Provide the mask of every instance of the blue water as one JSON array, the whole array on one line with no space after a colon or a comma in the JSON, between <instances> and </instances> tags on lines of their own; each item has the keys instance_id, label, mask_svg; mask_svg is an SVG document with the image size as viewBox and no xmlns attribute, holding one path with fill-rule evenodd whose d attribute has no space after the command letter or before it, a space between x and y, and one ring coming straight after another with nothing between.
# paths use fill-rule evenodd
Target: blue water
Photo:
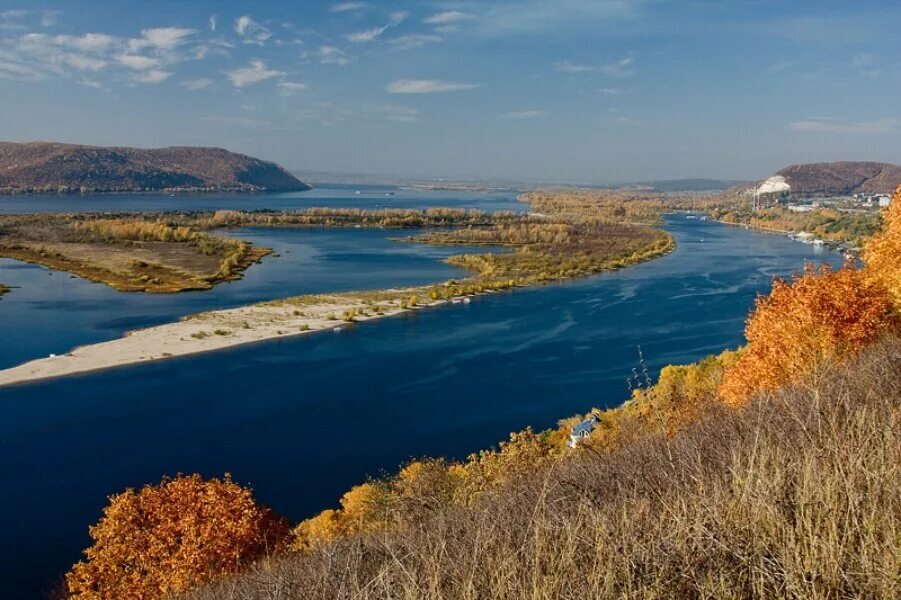
<instances>
[{"instance_id":1,"label":"blue water","mask_svg":"<svg viewBox=\"0 0 901 600\"><path fill-rule=\"evenodd\" d=\"M636 362L639 343L654 373L665 364L689 362L740 343L743 322L756 294L768 290L772 276L797 272L808 259L838 263L841 257L784 238L673 216L666 225L679 243L675 253L625 270L576 281L481 297L466 305L453 305L358 325L337 335L330 332L102 373L0 389L0 511L7 516L0 553L0 576L8 595L26 597L50 586L88 544L87 526L97 520L109 494L180 472L211 476L229 472L279 512L297 520L333 505L343 491L371 475L392 471L408 458L426 455L462 457L524 427L544 428L573 413L616 405L627 397L625 379ZM46 316L62 328L77 327L83 314L79 299L67 306L61 297ZM329 286L369 274L366 260L357 260L357 273L324 265L321 277L334 277ZM0 310L7 332L21 328L20 340L36 327L46 336L38 315L10 326L2 316L8 305L4 298ZM354 237L361 253L380 240L367 231L351 231ZM301 285L308 272L300 267L281 276L282 286ZM133 318L124 303L106 305L109 320Z\"/></svg>"},{"instance_id":2,"label":"blue water","mask_svg":"<svg viewBox=\"0 0 901 600\"><path fill-rule=\"evenodd\" d=\"M125 293L60 272L8 259L0 259L0 282L13 287L0 301L0 369L35 358L64 353L75 346L118 338L130 330L175 320L188 314L302 294L420 285L466 276L466 271L443 264L442 259L461 252L486 252L486 247L433 246L396 241L389 238L416 234L417 230L331 229L276 229L255 228L231 230L227 234L276 250L258 265L251 266L240 280L221 284L211 290L176 294Z\"/></svg>"},{"instance_id":3,"label":"blue water","mask_svg":"<svg viewBox=\"0 0 901 600\"><path fill-rule=\"evenodd\" d=\"M178 194L173 196L149 194L68 195L0 196L0 213L71 212L116 212L198 210L205 211L221 209L250 210L262 208L277 210L293 210L316 207L381 209L386 208L415 209L441 207L470 209L475 208L488 212L502 210L520 212L527 210L529 206L516 200L518 193L513 191L485 193L454 191L413 190L391 186L375 186L329 185L302 192L263 194Z\"/></svg>"}]
</instances>

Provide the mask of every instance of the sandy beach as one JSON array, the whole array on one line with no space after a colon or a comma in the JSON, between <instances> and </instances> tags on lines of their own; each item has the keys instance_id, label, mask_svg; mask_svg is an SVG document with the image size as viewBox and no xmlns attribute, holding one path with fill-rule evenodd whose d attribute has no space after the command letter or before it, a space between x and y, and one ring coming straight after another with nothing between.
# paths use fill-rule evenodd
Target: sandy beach
<instances>
[{"instance_id":1,"label":"sandy beach","mask_svg":"<svg viewBox=\"0 0 901 600\"><path fill-rule=\"evenodd\" d=\"M65 354L34 360L0 371L0 386L16 384L219 350L245 344L327 330L332 330L339 333L354 322L361 322L447 302L423 298L421 289L387 291L394 298L374 301L349 294L307 296L191 315L180 321L133 331L120 339L78 347ZM417 295L415 308L399 299Z\"/></svg>"}]
</instances>

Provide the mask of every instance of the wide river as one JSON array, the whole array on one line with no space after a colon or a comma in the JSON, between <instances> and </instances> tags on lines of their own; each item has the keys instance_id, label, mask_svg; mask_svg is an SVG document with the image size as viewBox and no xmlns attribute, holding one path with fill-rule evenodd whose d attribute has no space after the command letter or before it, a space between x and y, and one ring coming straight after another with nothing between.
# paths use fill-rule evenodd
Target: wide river
<instances>
[{"instance_id":1,"label":"wide river","mask_svg":"<svg viewBox=\"0 0 901 600\"><path fill-rule=\"evenodd\" d=\"M786 276L801 269L806 259L840 263L840 257L788 239L674 215L665 224L679 245L674 253L641 265L585 279L482 297L467 305L453 305L363 324L343 331L275 341L204 355L9 388L0 388L0 512L6 516L0 555L0 586L4 597L35 597L52 587L89 542L87 527L97 520L109 494L179 473L232 474L236 481L252 485L259 499L296 521L335 504L341 493L367 477L393 471L406 460L427 455L458 458L494 444L516 429L552 427L558 419L596 407L616 406L627 397L625 379L637 364L639 344L654 374L665 364L689 362L741 343L743 322L756 294L768 290L772 276ZM0 282L20 286L0 300L0 367L119 335L125 330L206 309L301 293L406 285L446 279L459 273L438 261L449 253L446 249L389 241L389 230L244 230L236 234L275 248L279 255L251 268L244 279L206 292L168 296L125 294L35 266L0 260ZM321 205L457 206L523 210L511 194L481 195L371 188L322 188L303 195L254 197L255 206L286 208ZM135 210L249 206L247 197L118 197L108 197L0 199L0 211L111 210L127 206Z\"/></svg>"}]
</instances>

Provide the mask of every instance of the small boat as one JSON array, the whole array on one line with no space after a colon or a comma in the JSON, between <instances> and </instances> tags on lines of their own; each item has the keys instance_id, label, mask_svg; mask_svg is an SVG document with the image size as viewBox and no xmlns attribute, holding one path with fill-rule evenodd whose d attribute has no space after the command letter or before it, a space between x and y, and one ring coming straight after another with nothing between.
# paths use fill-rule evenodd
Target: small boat
<instances>
[{"instance_id":1,"label":"small boat","mask_svg":"<svg viewBox=\"0 0 901 600\"><path fill-rule=\"evenodd\" d=\"M340 327L334 327L332 331L336 333L338 333L342 331L342 328Z\"/></svg>"},{"instance_id":2,"label":"small boat","mask_svg":"<svg viewBox=\"0 0 901 600\"><path fill-rule=\"evenodd\" d=\"M469 304L471 302L470 298L467 297L462 300L462 302L465 304Z\"/></svg>"}]
</instances>

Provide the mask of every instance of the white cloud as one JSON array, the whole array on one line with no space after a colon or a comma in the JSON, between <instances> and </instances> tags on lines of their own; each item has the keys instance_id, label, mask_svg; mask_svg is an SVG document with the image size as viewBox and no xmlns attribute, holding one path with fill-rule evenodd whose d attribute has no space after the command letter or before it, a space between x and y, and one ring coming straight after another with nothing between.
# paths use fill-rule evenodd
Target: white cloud
<instances>
[{"instance_id":1,"label":"white cloud","mask_svg":"<svg viewBox=\"0 0 901 600\"><path fill-rule=\"evenodd\" d=\"M309 90L309 85L299 82L285 81L281 81L277 84L279 88L282 96L291 96L298 92Z\"/></svg>"},{"instance_id":2,"label":"white cloud","mask_svg":"<svg viewBox=\"0 0 901 600\"><path fill-rule=\"evenodd\" d=\"M502 115L502 118L513 119L532 119L542 117L546 115L545 111L538 110L526 110L524 111L519 111L509 112Z\"/></svg>"},{"instance_id":3,"label":"white cloud","mask_svg":"<svg viewBox=\"0 0 901 600\"><path fill-rule=\"evenodd\" d=\"M490 3L483 3L488 7L478 20L477 32L489 36L500 36L526 34L551 30L560 31L569 26L590 27L600 33L603 27L615 28L619 22L638 17L647 2L636 0L508 0L504 2Z\"/></svg>"},{"instance_id":4,"label":"white cloud","mask_svg":"<svg viewBox=\"0 0 901 600\"><path fill-rule=\"evenodd\" d=\"M619 95L623 93L623 90L622 90L618 88L602 88L599 90L601 94L608 95Z\"/></svg>"},{"instance_id":5,"label":"white cloud","mask_svg":"<svg viewBox=\"0 0 901 600\"><path fill-rule=\"evenodd\" d=\"M160 59L148 57L143 55L129 54L123 54L116 57L116 61L124 66L137 71L142 71L157 68L161 65Z\"/></svg>"},{"instance_id":6,"label":"white cloud","mask_svg":"<svg viewBox=\"0 0 901 600\"><path fill-rule=\"evenodd\" d=\"M634 66L634 59L630 56L628 56L604 65L598 70L608 77L621 78L629 77L635 74Z\"/></svg>"},{"instance_id":7,"label":"white cloud","mask_svg":"<svg viewBox=\"0 0 901 600\"><path fill-rule=\"evenodd\" d=\"M151 70L145 71L138 73L134 76L134 80L139 83L152 84L157 84L169 78L173 73L159 69L153 69Z\"/></svg>"},{"instance_id":8,"label":"white cloud","mask_svg":"<svg viewBox=\"0 0 901 600\"><path fill-rule=\"evenodd\" d=\"M598 67L591 65L574 63L567 60L555 63L554 64L555 70L562 72L574 74L594 72L598 71Z\"/></svg>"},{"instance_id":9,"label":"white cloud","mask_svg":"<svg viewBox=\"0 0 901 600\"><path fill-rule=\"evenodd\" d=\"M249 15L244 15L235 20L234 31L242 38L245 43L252 44L263 45L273 36L268 28L252 19Z\"/></svg>"},{"instance_id":10,"label":"white cloud","mask_svg":"<svg viewBox=\"0 0 901 600\"><path fill-rule=\"evenodd\" d=\"M102 83L98 81L93 79L84 78L77 81L78 84L83 86L106 91L105 87Z\"/></svg>"},{"instance_id":11,"label":"white cloud","mask_svg":"<svg viewBox=\"0 0 901 600\"><path fill-rule=\"evenodd\" d=\"M196 33L196 30L176 27L163 27L146 29L141 31L141 37L129 40L128 45L130 51L139 51L146 48L164 51L170 51L187 42L189 37Z\"/></svg>"},{"instance_id":12,"label":"white cloud","mask_svg":"<svg viewBox=\"0 0 901 600\"><path fill-rule=\"evenodd\" d=\"M87 56L71 53L61 55L61 61L62 63L80 71L91 71L95 72L100 70L106 66L107 62L103 60Z\"/></svg>"},{"instance_id":13,"label":"white cloud","mask_svg":"<svg viewBox=\"0 0 901 600\"><path fill-rule=\"evenodd\" d=\"M62 11L56 10L45 10L41 12L40 25L43 27L52 27L58 24L60 16L62 15Z\"/></svg>"},{"instance_id":14,"label":"white cloud","mask_svg":"<svg viewBox=\"0 0 901 600\"><path fill-rule=\"evenodd\" d=\"M24 29L25 25L20 22L29 12L24 10L13 9L0 11L0 30Z\"/></svg>"},{"instance_id":15,"label":"white cloud","mask_svg":"<svg viewBox=\"0 0 901 600\"><path fill-rule=\"evenodd\" d=\"M346 54L345 52L334 46L323 45L316 50L315 54L321 64L334 64L340 66L346 66L355 60L355 58Z\"/></svg>"},{"instance_id":16,"label":"white cloud","mask_svg":"<svg viewBox=\"0 0 901 600\"><path fill-rule=\"evenodd\" d=\"M247 67L241 68L225 73L235 87L240 88L274 78L283 76L285 72L267 68L262 60L252 60Z\"/></svg>"},{"instance_id":17,"label":"white cloud","mask_svg":"<svg viewBox=\"0 0 901 600\"><path fill-rule=\"evenodd\" d=\"M215 32L217 28L218 21L218 17L217 15L213 15L209 17L208 26L210 31Z\"/></svg>"},{"instance_id":18,"label":"white cloud","mask_svg":"<svg viewBox=\"0 0 901 600\"><path fill-rule=\"evenodd\" d=\"M901 131L901 119L893 118L886 118L869 121L860 121L854 122L836 118L814 118L805 120L789 123L790 130L813 133L828 133L854 135L869 135L892 134Z\"/></svg>"},{"instance_id":19,"label":"white cloud","mask_svg":"<svg viewBox=\"0 0 901 600\"><path fill-rule=\"evenodd\" d=\"M365 43L374 41L391 28L396 27L404 21L408 15L406 12L396 12L391 15L389 22L383 26L377 27L362 31L352 33L345 36L349 41L356 43Z\"/></svg>"},{"instance_id":20,"label":"white cloud","mask_svg":"<svg viewBox=\"0 0 901 600\"><path fill-rule=\"evenodd\" d=\"M463 21L476 19L474 15L457 10L449 10L436 13L422 20L423 22L430 25L449 25L458 23Z\"/></svg>"},{"instance_id":21,"label":"white cloud","mask_svg":"<svg viewBox=\"0 0 901 600\"><path fill-rule=\"evenodd\" d=\"M364 2L343 2L334 4L329 8L330 12L338 13L347 12L359 11L364 9L368 5Z\"/></svg>"},{"instance_id":22,"label":"white cloud","mask_svg":"<svg viewBox=\"0 0 901 600\"><path fill-rule=\"evenodd\" d=\"M388 43L393 47L399 50L405 50L418 48L430 43L438 43L442 41L442 38L438 36L425 34L409 34L388 40Z\"/></svg>"},{"instance_id":23,"label":"white cloud","mask_svg":"<svg viewBox=\"0 0 901 600\"><path fill-rule=\"evenodd\" d=\"M179 84L185 88L192 91L196 91L204 89L208 87L213 84L212 80L208 78L199 78L197 79L183 81Z\"/></svg>"},{"instance_id":24,"label":"white cloud","mask_svg":"<svg viewBox=\"0 0 901 600\"><path fill-rule=\"evenodd\" d=\"M110 48L117 40L110 35L97 33L87 33L81 36L61 35L54 36L47 41L52 44L60 46L64 46L88 52L103 52ZM42 34L28 34L31 36L44 36L39 39L48 39Z\"/></svg>"},{"instance_id":25,"label":"white cloud","mask_svg":"<svg viewBox=\"0 0 901 600\"><path fill-rule=\"evenodd\" d=\"M400 105L384 105L379 109L388 120L400 123L412 123L420 121L419 112L416 108Z\"/></svg>"},{"instance_id":26,"label":"white cloud","mask_svg":"<svg viewBox=\"0 0 901 600\"><path fill-rule=\"evenodd\" d=\"M852 58L851 64L860 75L869 78L876 78L882 76L882 70L876 67L877 59L873 54L865 52L855 54Z\"/></svg>"},{"instance_id":27,"label":"white cloud","mask_svg":"<svg viewBox=\"0 0 901 600\"><path fill-rule=\"evenodd\" d=\"M479 87L479 84L464 83L430 79L401 79L389 83L386 89L389 93L396 94L423 94L440 93L467 90Z\"/></svg>"}]
</instances>

